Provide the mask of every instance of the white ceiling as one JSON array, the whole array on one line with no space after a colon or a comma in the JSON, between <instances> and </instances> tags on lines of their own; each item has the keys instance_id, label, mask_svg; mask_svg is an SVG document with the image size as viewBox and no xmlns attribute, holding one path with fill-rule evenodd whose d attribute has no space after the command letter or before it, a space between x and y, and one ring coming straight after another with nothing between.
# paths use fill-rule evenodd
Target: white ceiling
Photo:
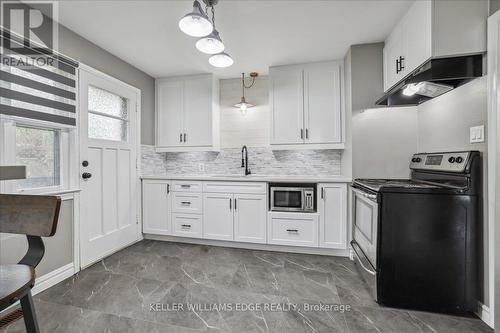
<instances>
[{"instance_id":1,"label":"white ceiling","mask_svg":"<svg viewBox=\"0 0 500 333\"><path fill-rule=\"evenodd\" d=\"M328 1L306 0L301 1L271 0L220 0L216 8L216 24L228 51L236 62L232 67L224 69L213 68L208 63L208 56L195 50L195 39L184 34L178 28L178 19L192 10L192 1L157 0L153 1L88 1L66 0L59 3L59 19L62 24L101 47L154 77L214 72L220 78L238 77L241 72L257 71L262 74L267 74L269 66L336 59L342 58L350 45L355 44L383 41L413 0L356 0L346 1L336 0Z\"/></svg>"}]
</instances>

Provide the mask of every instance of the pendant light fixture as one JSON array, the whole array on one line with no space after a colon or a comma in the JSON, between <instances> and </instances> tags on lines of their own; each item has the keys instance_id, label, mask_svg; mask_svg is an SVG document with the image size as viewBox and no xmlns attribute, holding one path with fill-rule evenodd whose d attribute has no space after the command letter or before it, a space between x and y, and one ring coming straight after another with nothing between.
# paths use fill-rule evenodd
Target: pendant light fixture
<instances>
[{"instance_id":1,"label":"pendant light fixture","mask_svg":"<svg viewBox=\"0 0 500 333\"><path fill-rule=\"evenodd\" d=\"M213 2L211 8L213 30L208 36L200 38L196 43L196 48L201 52L208 54L215 54L220 53L224 51L225 47L220 37L219 33L216 29L215 22L215 13L214 6Z\"/></svg>"},{"instance_id":2,"label":"pendant light fixture","mask_svg":"<svg viewBox=\"0 0 500 333\"><path fill-rule=\"evenodd\" d=\"M201 52L212 55L209 59L209 63L215 67L222 68L231 66L234 62L232 58L225 51L225 46L218 32L215 27L215 6L218 2L218 0L202 0L205 4L205 11L201 6L199 1L195 0L193 4L193 11L182 18L179 22L180 29L185 33L191 36L200 37L197 41L195 47ZM211 21L208 15L208 9L211 8Z\"/></svg>"},{"instance_id":3,"label":"pendant light fixture","mask_svg":"<svg viewBox=\"0 0 500 333\"><path fill-rule=\"evenodd\" d=\"M250 88L254 85L256 77L258 76L258 72L252 72L251 71L250 76L252 79L251 85L247 86L245 84L245 73L242 73L242 96L239 103L235 104L234 106L235 108L239 108L242 114L245 115L248 108L254 107L254 105L247 102L245 98L245 89L249 89Z\"/></svg>"},{"instance_id":4,"label":"pendant light fixture","mask_svg":"<svg viewBox=\"0 0 500 333\"><path fill-rule=\"evenodd\" d=\"M210 21L207 15L203 10L198 0L193 1L193 11L185 15L179 22L179 28L186 34L193 37L203 37L209 35L213 29L213 25Z\"/></svg>"}]
</instances>

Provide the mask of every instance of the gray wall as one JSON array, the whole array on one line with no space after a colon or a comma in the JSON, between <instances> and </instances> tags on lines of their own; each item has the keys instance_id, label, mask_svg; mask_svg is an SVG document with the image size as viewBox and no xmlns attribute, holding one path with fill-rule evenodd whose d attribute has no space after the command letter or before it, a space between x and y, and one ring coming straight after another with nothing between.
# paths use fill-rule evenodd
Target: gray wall
<instances>
[{"instance_id":1,"label":"gray wall","mask_svg":"<svg viewBox=\"0 0 500 333\"><path fill-rule=\"evenodd\" d=\"M154 144L154 123L155 89L154 78L141 71L87 40L60 24L59 31L59 52L75 59L83 63L140 89L142 93L141 98L141 143L146 144Z\"/></svg>"},{"instance_id":2,"label":"gray wall","mask_svg":"<svg viewBox=\"0 0 500 333\"><path fill-rule=\"evenodd\" d=\"M487 143L469 143L469 127L480 125L487 127L487 77L485 76L418 106L418 150L422 152L429 152L463 150L478 150L482 152L484 169L482 174L487 175ZM488 232L487 223L487 177L483 177L484 188L483 193L483 201L484 207L483 212L483 254L482 258L484 265L484 270L481 274L484 282L482 294L482 300L485 305L489 305L488 270L488 245L486 236Z\"/></svg>"},{"instance_id":3,"label":"gray wall","mask_svg":"<svg viewBox=\"0 0 500 333\"><path fill-rule=\"evenodd\" d=\"M64 200L61 205L60 216L58 223L56 234L52 237L43 239L46 249L45 255L36 269L37 278L52 271L73 262L73 200ZM25 236L6 234L0 234L0 263L5 264L12 263L16 263L23 257L27 250L27 242Z\"/></svg>"},{"instance_id":4,"label":"gray wall","mask_svg":"<svg viewBox=\"0 0 500 333\"><path fill-rule=\"evenodd\" d=\"M352 154L352 172L353 178L407 178L409 173L408 164L412 153L417 150L417 113L415 107L405 108L384 108L376 107L375 102L383 93L383 43L374 43L374 44L352 45L345 58L346 70L346 88L347 127L350 131L352 138L348 137L346 150L343 158L344 165L349 165L348 156ZM351 117L349 125L349 114Z\"/></svg>"}]
</instances>

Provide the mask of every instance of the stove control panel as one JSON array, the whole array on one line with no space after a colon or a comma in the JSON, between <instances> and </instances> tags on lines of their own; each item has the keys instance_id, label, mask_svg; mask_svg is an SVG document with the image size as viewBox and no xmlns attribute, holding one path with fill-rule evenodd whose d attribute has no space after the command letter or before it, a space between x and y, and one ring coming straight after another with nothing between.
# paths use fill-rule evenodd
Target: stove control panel
<instances>
[{"instance_id":1,"label":"stove control panel","mask_svg":"<svg viewBox=\"0 0 500 333\"><path fill-rule=\"evenodd\" d=\"M469 158L470 152L465 151L465 152L432 153L422 153L413 155L410 165L410 169L423 170L445 171L448 172L463 172L467 164Z\"/></svg>"}]
</instances>

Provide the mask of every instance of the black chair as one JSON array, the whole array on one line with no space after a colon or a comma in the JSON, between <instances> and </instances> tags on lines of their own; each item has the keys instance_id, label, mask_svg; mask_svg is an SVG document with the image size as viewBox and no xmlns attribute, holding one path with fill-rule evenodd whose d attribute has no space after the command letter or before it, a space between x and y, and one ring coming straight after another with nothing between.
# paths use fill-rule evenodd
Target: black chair
<instances>
[{"instance_id":1,"label":"black chair","mask_svg":"<svg viewBox=\"0 0 500 333\"><path fill-rule=\"evenodd\" d=\"M20 300L27 333L36 333L40 332L35 312L31 291L35 281L35 267L39 264L43 257L45 249L42 237L52 237L56 231L61 202L60 198L53 196L19 195L0 194L0 232L26 235L28 242L28 251L18 264L0 265L0 312Z\"/></svg>"}]
</instances>

